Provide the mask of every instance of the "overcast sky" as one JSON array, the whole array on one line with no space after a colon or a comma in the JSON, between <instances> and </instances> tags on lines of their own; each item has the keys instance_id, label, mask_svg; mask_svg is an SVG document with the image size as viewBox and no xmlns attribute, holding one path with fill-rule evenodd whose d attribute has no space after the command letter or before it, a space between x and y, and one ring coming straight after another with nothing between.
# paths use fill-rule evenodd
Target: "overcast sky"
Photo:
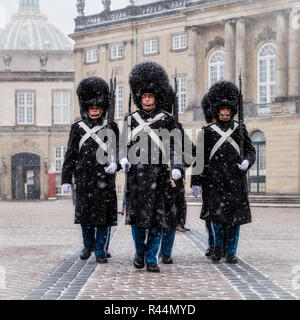
<instances>
[{"instance_id":1,"label":"overcast sky","mask_svg":"<svg viewBox=\"0 0 300 320\"><path fill-rule=\"evenodd\" d=\"M73 33L74 29L74 19L77 15L76 0L40 0L40 11L44 14L48 16L48 21L54 25L60 30L67 35ZM0 0L0 29L6 23L10 21L11 15L12 14L17 12L19 7L19 0ZM96 14L103 10L102 0L85 0L85 15ZM129 0L111 0L111 8L112 10L125 7L129 4Z\"/></svg>"}]
</instances>

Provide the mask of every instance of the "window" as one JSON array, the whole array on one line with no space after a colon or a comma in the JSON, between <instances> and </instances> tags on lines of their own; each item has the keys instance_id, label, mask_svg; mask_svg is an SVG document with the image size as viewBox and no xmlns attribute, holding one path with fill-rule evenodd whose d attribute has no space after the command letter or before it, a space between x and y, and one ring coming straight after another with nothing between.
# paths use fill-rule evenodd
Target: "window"
<instances>
[{"instance_id":1,"label":"window","mask_svg":"<svg viewBox=\"0 0 300 320\"><path fill-rule=\"evenodd\" d=\"M259 50L258 57L258 103L260 104L269 103L273 102L276 96L276 47L272 44L266 44Z\"/></svg>"},{"instance_id":2,"label":"window","mask_svg":"<svg viewBox=\"0 0 300 320\"><path fill-rule=\"evenodd\" d=\"M183 35L177 35L172 37L172 50L179 50L186 49L187 47L187 38L185 34Z\"/></svg>"},{"instance_id":3,"label":"window","mask_svg":"<svg viewBox=\"0 0 300 320\"><path fill-rule=\"evenodd\" d=\"M70 92L66 91L55 91L53 95L53 105L54 111L53 109L54 115L54 124L66 124L70 123Z\"/></svg>"},{"instance_id":4,"label":"window","mask_svg":"<svg viewBox=\"0 0 300 320\"><path fill-rule=\"evenodd\" d=\"M85 63L93 63L98 62L98 52L97 48L90 48L92 49L87 49L85 52Z\"/></svg>"},{"instance_id":5,"label":"window","mask_svg":"<svg viewBox=\"0 0 300 320\"><path fill-rule=\"evenodd\" d=\"M177 94L178 98L178 105L179 113L183 113L186 109L186 77L177 77L177 86L178 90Z\"/></svg>"},{"instance_id":6,"label":"window","mask_svg":"<svg viewBox=\"0 0 300 320\"><path fill-rule=\"evenodd\" d=\"M116 119L119 119L123 117L123 113L124 95L124 86L121 84L117 84L116 87L116 93L115 116Z\"/></svg>"},{"instance_id":7,"label":"window","mask_svg":"<svg viewBox=\"0 0 300 320\"><path fill-rule=\"evenodd\" d=\"M124 49L124 48L122 44L114 44L116 45L112 45L110 49L111 55L110 53L111 59L116 59L121 58L123 57Z\"/></svg>"},{"instance_id":8,"label":"window","mask_svg":"<svg viewBox=\"0 0 300 320\"><path fill-rule=\"evenodd\" d=\"M66 147L64 146L56 146L54 152L54 164L56 173L61 173L65 154L66 152Z\"/></svg>"},{"instance_id":9,"label":"window","mask_svg":"<svg viewBox=\"0 0 300 320\"><path fill-rule=\"evenodd\" d=\"M251 136L251 140L255 148L256 152L256 160L252 167L250 168L249 173L249 185L251 193L266 193L266 142L265 135L259 131L255 131Z\"/></svg>"},{"instance_id":10,"label":"window","mask_svg":"<svg viewBox=\"0 0 300 320\"><path fill-rule=\"evenodd\" d=\"M25 124L25 125L34 123L34 93L32 92L18 92L17 95L17 123L20 124Z\"/></svg>"},{"instance_id":11,"label":"window","mask_svg":"<svg viewBox=\"0 0 300 320\"><path fill-rule=\"evenodd\" d=\"M145 40L144 43L144 52L145 56L147 54L154 54L158 53L158 43L157 39L152 39L148 40Z\"/></svg>"},{"instance_id":12,"label":"window","mask_svg":"<svg viewBox=\"0 0 300 320\"><path fill-rule=\"evenodd\" d=\"M225 55L223 51L215 51L211 56L209 60L209 86L211 86L216 82L222 80L224 80L224 65Z\"/></svg>"}]
</instances>

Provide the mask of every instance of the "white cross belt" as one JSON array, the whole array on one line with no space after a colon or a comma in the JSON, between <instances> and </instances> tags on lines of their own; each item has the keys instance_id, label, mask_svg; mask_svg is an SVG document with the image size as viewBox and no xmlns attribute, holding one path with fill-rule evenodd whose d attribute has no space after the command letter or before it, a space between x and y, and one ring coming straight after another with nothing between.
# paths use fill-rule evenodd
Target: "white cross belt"
<instances>
[{"instance_id":1,"label":"white cross belt","mask_svg":"<svg viewBox=\"0 0 300 320\"><path fill-rule=\"evenodd\" d=\"M139 125L132 132L132 138L133 138L142 130L144 130L161 150L164 156L165 156L165 149L163 144L158 135L151 129L150 125L158 121L164 117L165 115L164 113L160 113L155 116L152 120L144 121L137 112L132 115L138 123Z\"/></svg>"},{"instance_id":2,"label":"white cross belt","mask_svg":"<svg viewBox=\"0 0 300 320\"><path fill-rule=\"evenodd\" d=\"M107 125L107 121L105 120L101 126L96 126L91 129L83 122L82 121L78 123L81 128L83 128L86 133L81 139L79 143L79 151L85 142L85 141L91 137L103 150L103 151L107 152L108 149L107 146L101 139L97 134L97 132L98 132Z\"/></svg>"},{"instance_id":3,"label":"white cross belt","mask_svg":"<svg viewBox=\"0 0 300 320\"><path fill-rule=\"evenodd\" d=\"M235 131L238 126L238 125L235 121L234 123L234 127L232 130L231 128L229 129L225 132L220 129L217 125L214 124L210 127L218 133L221 137L214 146L212 150L211 149L210 158L209 157L210 161L216 152L221 146L225 141L229 142L235 149L238 153L240 156L240 149L237 143L230 137L233 132Z\"/></svg>"}]
</instances>

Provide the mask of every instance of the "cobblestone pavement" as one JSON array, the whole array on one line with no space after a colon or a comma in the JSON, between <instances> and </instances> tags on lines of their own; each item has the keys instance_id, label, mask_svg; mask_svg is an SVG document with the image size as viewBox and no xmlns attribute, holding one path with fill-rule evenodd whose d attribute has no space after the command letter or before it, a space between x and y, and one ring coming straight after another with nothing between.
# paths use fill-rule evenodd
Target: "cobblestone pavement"
<instances>
[{"instance_id":1,"label":"cobblestone pavement","mask_svg":"<svg viewBox=\"0 0 300 320\"><path fill-rule=\"evenodd\" d=\"M238 265L229 265L224 262L215 264L204 256L206 247L207 237L203 221L199 219L200 205L189 206L187 224L191 231L183 233L177 232L173 252L174 265L160 265L161 272L157 274L135 269L132 264L134 249L129 226L124 225L124 218L118 227L114 228L110 248L112 257L106 265L96 265L94 255L87 261L81 261L79 255L82 244L80 227L73 224L73 214L74 208L70 200L59 200L52 202L12 202L0 201L0 300L27 299L77 299L81 300L98 299L104 300L117 299L123 300L138 299L162 300L166 299L217 300L264 299L300 299L300 208L252 208L253 222L241 227L238 255L241 260Z\"/></svg>"}]
</instances>

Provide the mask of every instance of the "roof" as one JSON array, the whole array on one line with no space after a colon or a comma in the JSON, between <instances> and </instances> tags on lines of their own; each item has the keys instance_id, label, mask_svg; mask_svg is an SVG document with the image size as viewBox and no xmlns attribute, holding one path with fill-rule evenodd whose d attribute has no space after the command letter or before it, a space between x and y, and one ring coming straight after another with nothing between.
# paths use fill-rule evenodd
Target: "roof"
<instances>
[{"instance_id":1,"label":"roof","mask_svg":"<svg viewBox=\"0 0 300 320\"><path fill-rule=\"evenodd\" d=\"M20 5L18 13L13 15L11 20L4 28L0 30L0 50L72 50L72 45L68 38L59 30L50 23L45 15L41 14L39 10L39 0L24 1L20 0Z\"/></svg>"}]
</instances>

